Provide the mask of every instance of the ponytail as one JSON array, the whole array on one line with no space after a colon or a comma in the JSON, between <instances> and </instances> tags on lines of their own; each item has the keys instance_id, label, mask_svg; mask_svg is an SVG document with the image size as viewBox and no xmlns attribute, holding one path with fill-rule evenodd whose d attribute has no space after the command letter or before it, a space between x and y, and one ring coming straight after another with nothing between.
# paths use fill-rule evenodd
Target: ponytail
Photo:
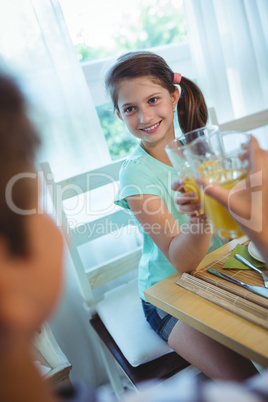
<instances>
[{"instance_id":1,"label":"ponytail","mask_svg":"<svg viewBox=\"0 0 268 402\"><path fill-rule=\"evenodd\" d=\"M204 97L201 91L197 85L189 79L182 77L180 82L181 90L181 94L178 103L177 108L178 118L179 124L181 129L184 134L190 131L206 126L208 118L208 112Z\"/></svg>"}]
</instances>

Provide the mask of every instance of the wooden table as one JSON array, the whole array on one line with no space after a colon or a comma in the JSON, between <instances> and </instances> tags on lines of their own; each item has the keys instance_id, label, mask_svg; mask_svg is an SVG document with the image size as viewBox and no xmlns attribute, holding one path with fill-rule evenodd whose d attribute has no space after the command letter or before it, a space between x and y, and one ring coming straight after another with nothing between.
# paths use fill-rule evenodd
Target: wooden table
<instances>
[{"instance_id":1,"label":"wooden table","mask_svg":"<svg viewBox=\"0 0 268 402\"><path fill-rule=\"evenodd\" d=\"M176 280L182 275L179 273L175 273L151 287L144 292L146 300L165 311L235 351L257 363L263 367L268 367L268 331L209 301L187 290L176 284ZM237 243L241 243L246 240L245 235L243 238L237 239L228 243L206 256L198 267L204 266L211 263L230 251Z\"/></svg>"}]
</instances>

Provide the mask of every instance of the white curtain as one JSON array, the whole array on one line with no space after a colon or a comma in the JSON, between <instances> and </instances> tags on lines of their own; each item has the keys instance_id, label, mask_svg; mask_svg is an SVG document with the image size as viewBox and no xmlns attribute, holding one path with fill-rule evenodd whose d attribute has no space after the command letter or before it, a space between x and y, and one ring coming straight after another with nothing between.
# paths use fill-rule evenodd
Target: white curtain
<instances>
[{"instance_id":1,"label":"white curtain","mask_svg":"<svg viewBox=\"0 0 268 402\"><path fill-rule=\"evenodd\" d=\"M215 106L219 122L228 121L268 108L268 0L184 0L184 7L193 61L196 69L198 83L204 92L210 106Z\"/></svg>"},{"instance_id":2,"label":"white curtain","mask_svg":"<svg viewBox=\"0 0 268 402\"><path fill-rule=\"evenodd\" d=\"M43 144L40 159L49 160L58 180L102 165L110 161L110 157L106 143L88 87L74 50L63 16L58 0L1 0L0 23L0 66L7 69L19 77L27 95L31 100L32 112L43 138Z\"/></svg>"},{"instance_id":3,"label":"white curtain","mask_svg":"<svg viewBox=\"0 0 268 402\"><path fill-rule=\"evenodd\" d=\"M74 51L58 0L0 0L0 68L10 72L18 78L27 96L30 100L30 111L42 135L43 145L39 157L40 161L49 160L57 180L100 166L110 161L109 153L91 97L82 71ZM90 326L74 276L72 264L69 256L66 251L66 274L64 290L61 301L51 320L51 325L56 339L73 366L71 373L71 379L85 381L93 386L97 386L107 381L106 375L92 335L93 331Z\"/></svg>"}]
</instances>

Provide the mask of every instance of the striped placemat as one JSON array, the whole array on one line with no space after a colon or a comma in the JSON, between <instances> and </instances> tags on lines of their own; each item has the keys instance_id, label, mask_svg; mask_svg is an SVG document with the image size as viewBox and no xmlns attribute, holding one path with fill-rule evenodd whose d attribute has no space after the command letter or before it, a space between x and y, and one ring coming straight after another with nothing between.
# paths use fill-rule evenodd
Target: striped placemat
<instances>
[{"instance_id":1,"label":"striped placemat","mask_svg":"<svg viewBox=\"0 0 268 402\"><path fill-rule=\"evenodd\" d=\"M220 287L186 273L184 273L176 282L177 284L194 293L242 317L268 330L268 308L260 305L248 300Z\"/></svg>"},{"instance_id":2,"label":"striped placemat","mask_svg":"<svg viewBox=\"0 0 268 402\"><path fill-rule=\"evenodd\" d=\"M233 269L224 270L222 267L232 252L231 250L223 256L218 259L207 265L197 269L191 272L191 275L202 280L234 294L235 295L264 307L268 309L268 299L267 299L237 285L231 283L208 272L207 273L207 268L211 267L232 277L250 285L263 286L263 281L260 275L256 272L252 270L243 270ZM241 244L247 247L249 242L248 240ZM268 271L264 271L268 276Z\"/></svg>"}]
</instances>

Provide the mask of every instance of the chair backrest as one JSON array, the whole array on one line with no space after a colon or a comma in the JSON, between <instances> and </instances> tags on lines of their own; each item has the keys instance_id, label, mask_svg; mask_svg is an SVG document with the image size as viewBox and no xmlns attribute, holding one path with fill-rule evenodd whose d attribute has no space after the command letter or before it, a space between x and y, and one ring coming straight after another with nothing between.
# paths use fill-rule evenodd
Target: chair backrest
<instances>
[{"instance_id":1,"label":"chair backrest","mask_svg":"<svg viewBox=\"0 0 268 402\"><path fill-rule=\"evenodd\" d=\"M217 116L214 108L210 108L209 113L212 124L214 124L218 125L221 131L235 130L246 131L252 130L263 126L268 125L268 110L264 110L247 116L220 124L218 122Z\"/></svg>"},{"instance_id":2,"label":"chair backrest","mask_svg":"<svg viewBox=\"0 0 268 402\"><path fill-rule=\"evenodd\" d=\"M119 160L94 170L83 173L58 182L55 181L49 163L46 162L41 164L45 180L47 184L59 222L63 229L74 265L83 298L88 307L93 308L97 302L93 293L93 289L102 285L132 270L137 269L141 254L142 247L138 242L134 249L121 253L117 256L112 258L108 261L103 262L92 267L85 267L84 261L78 249L94 240L102 238L104 246L106 241L104 237L110 233L114 233L116 230L120 232L124 228L135 224L133 219L127 211L115 206L112 202L118 186L119 172L121 166L124 160ZM81 195L85 196L83 207L83 222L73 224L74 215L70 218L70 214L67 214L64 205L66 201L74 198L78 199ZM104 210L92 211L92 193L97 190L98 192L97 197L97 203L102 201L110 197L109 205L102 208ZM119 235L118 239L118 243L121 239Z\"/></svg>"}]
</instances>

